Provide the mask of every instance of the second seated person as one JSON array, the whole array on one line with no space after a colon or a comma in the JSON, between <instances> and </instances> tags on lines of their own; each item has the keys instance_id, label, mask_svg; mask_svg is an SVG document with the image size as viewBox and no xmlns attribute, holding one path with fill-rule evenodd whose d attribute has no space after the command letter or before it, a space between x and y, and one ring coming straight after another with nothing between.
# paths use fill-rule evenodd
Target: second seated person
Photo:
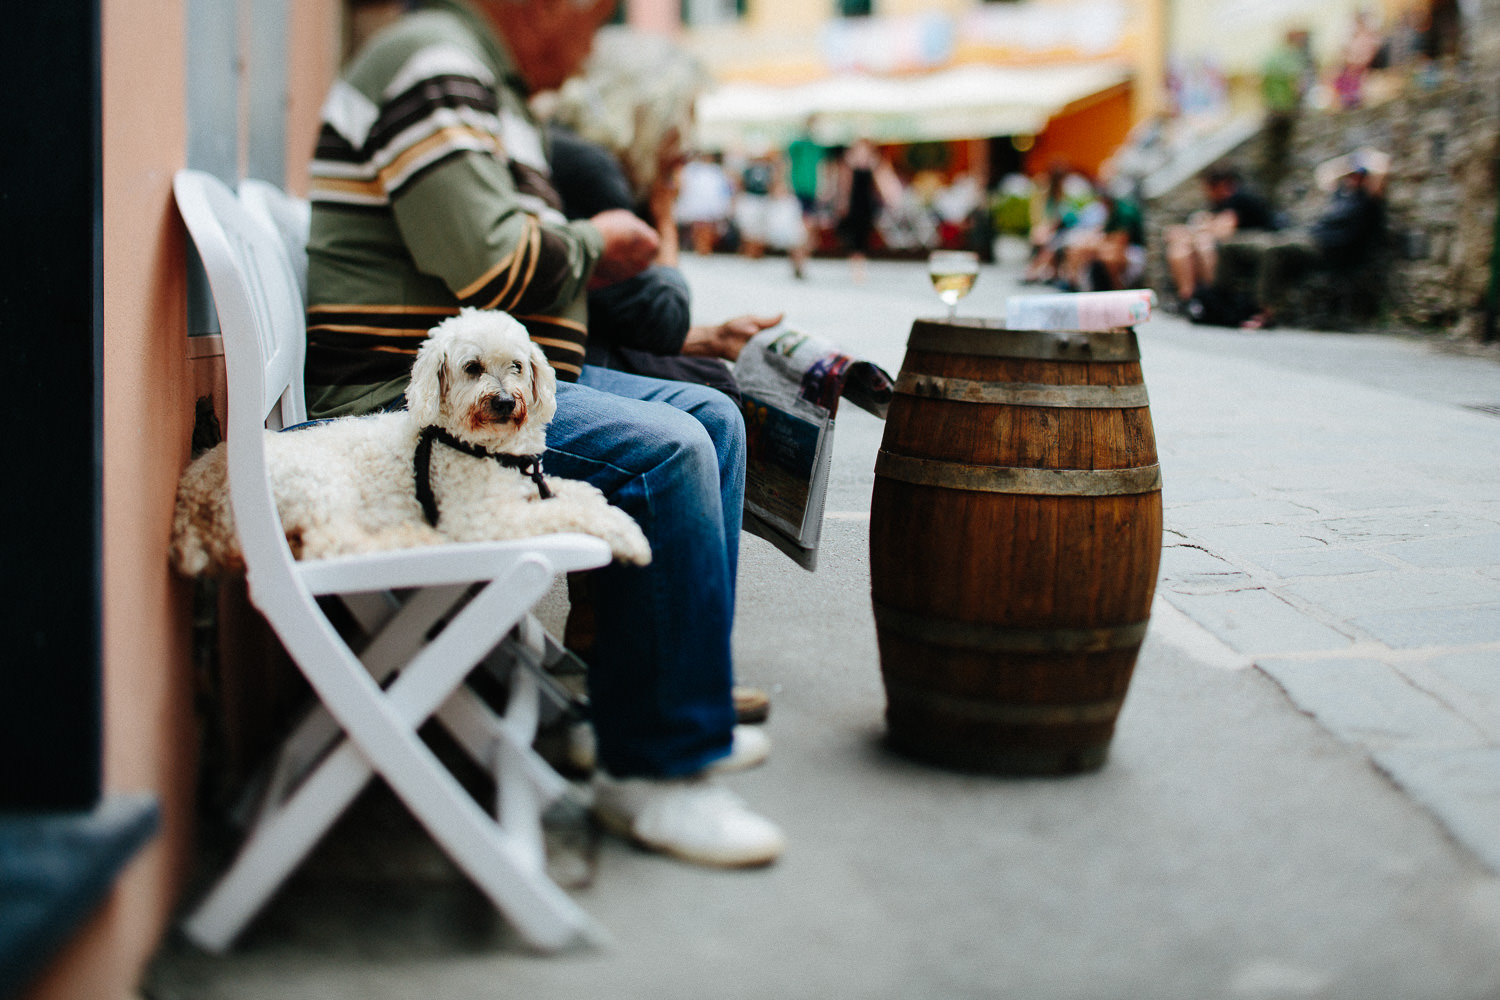
<instances>
[{"instance_id":1,"label":"second seated person","mask_svg":"<svg viewBox=\"0 0 1500 1000\"><path fill-rule=\"evenodd\" d=\"M703 865L744 866L770 863L784 848L781 831L713 780L714 773L760 762L770 748L758 728L735 725L730 642L745 473L744 425L730 398L704 386L657 380L584 364L588 289L632 277L652 262L657 235L633 213L614 209L585 220L566 221L550 182L543 135L526 106L531 92L557 88L578 69L616 0L427 0L366 42L329 93L312 171L307 374L309 409L316 418L402 407L414 352L432 325L464 306L504 310L524 323L558 372L557 414L548 430L547 471L594 484L639 522L654 551L649 567L611 566L599 571L593 587L598 639L588 679L599 766L594 781L596 815L605 826L651 848Z\"/></svg>"},{"instance_id":2,"label":"second seated person","mask_svg":"<svg viewBox=\"0 0 1500 1000\"><path fill-rule=\"evenodd\" d=\"M600 31L582 73L574 76L553 97L548 131L553 182L568 218L587 218L612 208L630 209L655 228L659 242L656 261L639 275L589 292L589 337L586 349L586 363L662 378L697 382L719 388L739 400L738 386L724 361L734 361L751 337L781 322L782 315L743 315L715 324L691 325L691 291L680 269L677 214L678 180L694 133L694 104L711 79L697 58L666 38L612 25Z\"/></svg>"}]
</instances>

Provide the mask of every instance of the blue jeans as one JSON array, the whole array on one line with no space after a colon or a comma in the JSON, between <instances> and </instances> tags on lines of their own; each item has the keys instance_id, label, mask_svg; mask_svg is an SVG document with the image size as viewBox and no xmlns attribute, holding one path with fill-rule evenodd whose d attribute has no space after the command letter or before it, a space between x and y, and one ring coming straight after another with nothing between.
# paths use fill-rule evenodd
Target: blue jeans
<instances>
[{"instance_id":1,"label":"blue jeans","mask_svg":"<svg viewBox=\"0 0 1500 1000\"><path fill-rule=\"evenodd\" d=\"M651 545L654 560L646 568L613 564L596 572L593 585L598 638L589 672L589 690L600 765L613 775L670 777L694 773L729 751L735 717L731 694L733 675L730 644L745 477L745 432L741 412L725 394L695 384L664 381L586 365L579 383L559 383L556 414L548 429L547 473L590 482L637 520Z\"/></svg>"}]
</instances>

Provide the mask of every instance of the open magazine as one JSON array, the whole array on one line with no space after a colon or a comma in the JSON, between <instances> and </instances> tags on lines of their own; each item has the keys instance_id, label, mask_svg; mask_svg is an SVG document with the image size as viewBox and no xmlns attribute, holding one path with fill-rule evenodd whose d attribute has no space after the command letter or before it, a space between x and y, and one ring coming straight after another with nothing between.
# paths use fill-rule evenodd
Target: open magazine
<instances>
[{"instance_id":1,"label":"open magazine","mask_svg":"<svg viewBox=\"0 0 1500 1000\"><path fill-rule=\"evenodd\" d=\"M759 333L746 344L735 364L735 377L740 387L747 430L748 461L744 517L745 529L770 541L805 569L815 569L824 511L832 451L834 422L841 397L884 419L894 391L890 375L871 362L853 358L828 341L785 326Z\"/></svg>"}]
</instances>

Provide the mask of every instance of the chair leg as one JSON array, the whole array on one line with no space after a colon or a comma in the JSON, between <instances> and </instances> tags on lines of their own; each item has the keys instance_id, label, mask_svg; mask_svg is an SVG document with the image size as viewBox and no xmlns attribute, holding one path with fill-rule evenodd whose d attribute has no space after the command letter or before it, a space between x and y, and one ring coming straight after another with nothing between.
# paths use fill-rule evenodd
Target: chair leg
<instances>
[{"instance_id":1,"label":"chair leg","mask_svg":"<svg viewBox=\"0 0 1500 1000\"><path fill-rule=\"evenodd\" d=\"M361 659L377 683L383 683L398 666L412 658L430 627L451 609L468 588L456 586L422 590L404 603L394 602L383 594L348 595L362 600L345 600L371 635L370 643L361 654ZM281 801L310 768L342 735L342 731L321 702L305 715L284 742L276 756L269 778L259 796L259 812ZM488 767L488 758L475 758L480 765Z\"/></svg>"},{"instance_id":2,"label":"chair leg","mask_svg":"<svg viewBox=\"0 0 1500 1000\"><path fill-rule=\"evenodd\" d=\"M256 822L231 867L184 923L185 934L201 947L214 952L225 950L359 793L371 776L370 765L346 739L317 765L312 765L343 732L325 708L319 705L285 741ZM417 594L394 618L410 624L441 614L463 588L436 588ZM413 729L431 712L411 721ZM344 646L340 655L352 659L352 653Z\"/></svg>"},{"instance_id":3,"label":"chair leg","mask_svg":"<svg viewBox=\"0 0 1500 1000\"><path fill-rule=\"evenodd\" d=\"M264 810L233 863L186 920L182 926L190 941L215 954L226 950L250 919L260 910L369 780L372 770L346 741L314 771L289 799Z\"/></svg>"},{"instance_id":4,"label":"chair leg","mask_svg":"<svg viewBox=\"0 0 1500 1000\"><path fill-rule=\"evenodd\" d=\"M514 834L531 863L540 869L545 867L546 859L542 812L566 790L566 784L537 757L531 746L536 734L540 693L533 673L525 668L514 671L506 715L501 725L501 737L495 748L496 801L495 814L501 825ZM538 773L551 776L552 782L538 781Z\"/></svg>"},{"instance_id":5,"label":"chair leg","mask_svg":"<svg viewBox=\"0 0 1500 1000\"><path fill-rule=\"evenodd\" d=\"M535 735L534 727L529 734L517 730L525 730L509 721L509 711L505 718L497 717L480 698L467 688L460 688L438 711L437 718L471 758L499 780L499 773L495 768L496 750L503 741L525 750L523 772L528 783L536 788L547 805L566 793L567 783L538 756L530 745Z\"/></svg>"},{"instance_id":6,"label":"chair leg","mask_svg":"<svg viewBox=\"0 0 1500 1000\"><path fill-rule=\"evenodd\" d=\"M388 616L360 657L377 682L384 682L400 663L409 660L419 645L406 637L425 634L429 626L447 613L466 588L455 587L426 590L397 608L394 617ZM275 758L270 775L246 812L257 818L282 800L318 759L342 736L342 731L323 705L314 706L285 740ZM467 690L462 688L438 711L438 718L475 763L499 780L499 769L496 749L501 733L500 719ZM550 637L529 614L520 629L529 640L508 639L505 671L528 671L534 679L542 669L538 661ZM542 808L560 798L567 784L527 746L518 759L519 770L542 798ZM565 688L544 687L541 694L553 699L568 696ZM534 719L527 725L509 727L517 737L521 728L529 728L528 741L535 738L536 723ZM383 602L376 607L391 607Z\"/></svg>"},{"instance_id":7,"label":"chair leg","mask_svg":"<svg viewBox=\"0 0 1500 1000\"><path fill-rule=\"evenodd\" d=\"M513 573L484 587L396 679L377 711L349 717L350 734L371 763L455 863L469 875L533 946L551 950L579 941L604 941L604 931L532 862L512 834L498 826L448 774L414 732L460 684L478 655L464 656L459 650L474 648L494 634L494 621L519 622L552 581L546 562L523 560Z\"/></svg>"},{"instance_id":8,"label":"chair leg","mask_svg":"<svg viewBox=\"0 0 1500 1000\"><path fill-rule=\"evenodd\" d=\"M286 802L257 827L231 869L189 919L186 929L192 939L213 951L226 947L343 811L374 771L379 773L443 849L509 919L528 944L547 951L578 942L603 942L608 935L538 867L536 848L486 815L417 736L416 729L455 691L494 633L495 621L519 621L551 579L545 562L524 560L513 573L488 585L421 651L384 693L331 630L289 637L307 663L344 659L346 667L309 676L351 737L314 769Z\"/></svg>"}]
</instances>

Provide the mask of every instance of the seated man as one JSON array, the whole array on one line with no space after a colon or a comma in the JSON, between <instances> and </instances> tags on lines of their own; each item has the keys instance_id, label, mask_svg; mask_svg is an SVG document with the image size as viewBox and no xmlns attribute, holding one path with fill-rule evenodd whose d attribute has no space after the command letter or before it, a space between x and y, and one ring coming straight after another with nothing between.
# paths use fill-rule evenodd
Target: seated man
<instances>
[{"instance_id":1,"label":"seated man","mask_svg":"<svg viewBox=\"0 0 1500 1000\"><path fill-rule=\"evenodd\" d=\"M1236 233L1248 230L1273 230L1277 228L1274 213L1266 200L1243 187L1239 171L1233 167L1219 166L1208 170L1203 179L1208 205L1205 210L1193 214L1185 224L1170 226L1163 231L1167 261L1177 298L1181 303L1188 303L1199 289L1212 286L1219 276L1219 245Z\"/></svg>"},{"instance_id":2,"label":"seated man","mask_svg":"<svg viewBox=\"0 0 1500 1000\"><path fill-rule=\"evenodd\" d=\"M648 568L614 565L598 572L594 588L598 643L588 678L600 769L595 778L595 810L602 823L650 847L690 861L721 866L763 865L778 857L784 839L776 827L712 782L709 772L758 762L769 749L758 729L735 726L730 645L745 469L744 426L738 410L724 394L701 386L666 382L584 365L587 288L631 277L650 263L658 247L650 226L620 209L569 223L549 181L544 138L526 106L527 89L554 89L576 70L616 0L429 0L373 37L331 89L312 171L313 220L309 248L308 400L315 417L401 407L414 351L432 325L463 306L506 310L525 323L558 372L557 414L548 431L547 471L592 483L639 522L654 552Z\"/></svg>"},{"instance_id":3,"label":"seated man","mask_svg":"<svg viewBox=\"0 0 1500 1000\"><path fill-rule=\"evenodd\" d=\"M1362 265L1377 242L1384 225L1383 190L1388 161L1383 155L1370 151L1350 157L1341 157L1319 166L1317 173L1321 186L1334 188L1322 213L1307 229L1295 231L1261 249L1256 284L1258 311L1241 325L1248 329L1261 329L1273 324L1284 307L1291 285L1312 268L1345 271Z\"/></svg>"}]
</instances>

